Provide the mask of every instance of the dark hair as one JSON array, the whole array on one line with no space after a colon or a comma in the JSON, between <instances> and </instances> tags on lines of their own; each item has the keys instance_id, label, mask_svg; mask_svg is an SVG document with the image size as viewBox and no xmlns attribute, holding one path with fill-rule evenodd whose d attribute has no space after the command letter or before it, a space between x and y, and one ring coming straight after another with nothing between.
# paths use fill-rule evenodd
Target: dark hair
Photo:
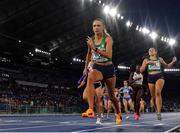
<instances>
[{"instance_id":1,"label":"dark hair","mask_svg":"<svg viewBox=\"0 0 180 133\"><path fill-rule=\"evenodd\" d=\"M159 57L158 51L157 48L153 47L149 48L148 50L152 48L157 52L157 55L155 56ZM148 57L150 57L149 54Z\"/></svg>"},{"instance_id":2,"label":"dark hair","mask_svg":"<svg viewBox=\"0 0 180 133\"><path fill-rule=\"evenodd\" d=\"M128 80L124 80L124 83L126 81L129 85L129 81Z\"/></svg>"},{"instance_id":3,"label":"dark hair","mask_svg":"<svg viewBox=\"0 0 180 133\"><path fill-rule=\"evenodd\" d=\"M141 64L136 64L136 68L138 66L141 66Z\"/></svg>"}]
</instances>

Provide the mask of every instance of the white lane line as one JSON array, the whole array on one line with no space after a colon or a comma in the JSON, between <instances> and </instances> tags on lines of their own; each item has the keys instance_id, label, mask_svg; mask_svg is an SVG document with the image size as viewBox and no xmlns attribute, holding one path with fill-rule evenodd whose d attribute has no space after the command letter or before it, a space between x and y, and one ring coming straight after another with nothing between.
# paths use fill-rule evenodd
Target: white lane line
<instances>
[{"instance_id":1,"label":"white lane line","mask_svg":"<svg viewBox=\"0 0 180 133\"><path fill-rule=\"evenodd\" d=\"M71 122L69 121L65 121L67 122L59 122L61 125L61 123L64 124L70 124ZM72 123L73 123L74 122L72 122Z\"/></svg>"},{"instance_id":2,"label":"white lane line","mask_svg":"<svg viewBox=\"0 0 180 133\"><path fill-rule=\"evenodd\" d=\"M154 126L162 126L167 124L159 123L158 124L154 124Z\"/></svg>"},{"instance_id":3,"label":"white lane line","mask_svg":"<svg viewBox=\"0 0 180 133\"><path fill-rule=\"evenodd\" d=\"M87 126L91 125L89 126L94 126L95 125L94 121L93 123L80 123L68 124L64 125L62 122L62 124L48 125L35 126L31 126L30 124L30 127L26 127L12 128L0 129L0 131L8 131L15 130L28 129L42 128L51 127L60 126L58 127L67 126L71 126L69 125L74 126L78 126L79 125L84 126L88 125Z\"/></svg>"},{"instance_id":4,"label":"white lane line","mask_svg":"<svg viewBox=\"0 0 180 133\"><path fill-rule=\"evenodd\" d=\"M60 125L61 124L52 125L37 126L30 127L18 128L3 129L1 130L0 128L0 131L14 130L18 129L22 129L35 128L47 127L60 126L76 125L87 125L84 123L79 123L79 124L77 123L81 121L74 121L74 124ZM122 126L129 125L129 124L125 124L123 125L114 125L115 127L118 126ZM177 116L176 118L162 119L164 120L177 119ZM89 123L89 125L96 125L94 124L96 123L93 122ZM111 124L111 123L106 123L108 124L102 123L105 125ZM156 122L154 121L145 121L147 122ZM98 128L93 128L95 129L89 129L91 130L95 130ZM139 125L134 125L130 124L132 126L137 126ZM114 122L112 122L112 124L114 124L116 123ZM149 123L143 123L146 124L151 124ZM113 128L111 127L105 127L108 128ZM160 122L158 120L155 121ZM66 124L64 122L62 124ZM140 123L138 123L142 125L141 126L143 125ZM67 120L66 123L68 123ZM71 123L71 121L68 122ZM151 123L153 124L155 123Z\"/></svg>"},{"instance_id":5,"label":"white lane line","mask_svg":"<svg viewBox=\"0 0 180 133\"><path fill-rule=\"evenodd\" d=\"M178 125L174 127L164 132L164 133L168 133L171 132L177 128L180 128L180 125Z\"/></svg>"},{"instance_id":6,"label":"white lane line","mask_svg":"<svg viewBox=\"0 0 180 133\"><path fill-rule=\"evenodd\" d=\"M45 123L61 123L58 121L50 121L52 122L44 121L26 121L24 122L37 123L42 123L40 122ZM5 123L3 122L7 123L11 123L16 122L14 123L18 122L22 122L22 120L6 120L2 122ZM152 116L146 115L144 116L143 116L141 120L145 120L151 118L152 118ZM71 121L73 123L74 122L75 123L82 122L86 119L81 119L83 120L75 121ZM65 121L63 122L62 123L70 123L68 122L70 121ZM1 126L1 122L0 124ZM148 117L147 118L147 116L148 116ZM2 121L2 120L1 119L1 121ZM105 121L106 121L106 120L105 119ZM126 123L126 120L125 121ZM4 125L4 124L3 123L3 125Z\"/></svg>"},{"instance_id":7,"label":"white lane line","mask_svg":"<svg viewBox=\"0 0 180 133\"><path fill-rule=\"evenodd\" d=\"M104 129L117 127L128 126L132 125L130 124L124 124L120 125L116 125L105 127L101 127L90 129L85 130L81 130L73 132L70 133L73 133L86 132L95 130L99 130Z\"/></svg>"},{"instance_id":8,"label":"white lane line","mask_svg":"<svg viewBox=\"0 0 180 133\"><path fill-rule=\"evenodd\" d=\"M22 122L22 120L7 120L3 122L11 123Z\"/></svg>"},{"instance_id":9,"label":"white lane line","mask_svg":"<svg viewBox=\"0 0 180 133\"><path fill-rule=\"evenodd\" d=\"M72 123L77 123L85 122L87 121L83 121L88 119L82 119L82 120L76 121L62 121L64 122L56 121L48 121L50 122L46 121L25 121L26 123L30 122L28 123L62 123L66 124L67 122L67 124ZM14 121L14 123L18 122L22 122L22 120L7 120L5 121L4 120L2 124L4 125L4 122L6 123L10 122L8 123L13 123ZM152 120L148 121L150 120L148 119L153 117L144 117L146 118L143 117L139 120L141 121L137 121L135 122L139 122L143 121L148 122L152 121ZM177 119L177 117L175 118L166 118L162 119L161 123L162 122L165 120L173 119ZM127 120L123 120L123 122L130 122ZM159 120L153 120L153 122L155 121L160 122ZM103 121L106 122L106 120Z\"/></svg>"},{"instance_id":10,"label":"white lane line","mask_svg":"<svg viewBox=\"0 0 180 133\"><path fill-rule=\"evenodd\" d=\"M30 123L46 123L46 121L27 121Z\"/></svg>"},{"instance_id":11,"label":"white lane line","mask_svg":"<svg viewBox=\"0 0 180 133\"><path fill-rule=\"evenodd\" d=\"M37 122L33 123L33 121L31 121L27 123L14 123L4 124L0 124L0 126L9 126L7 125L13 126L17 125L17 126L21 125L26 126L30 125L28 126L34 125L32 126L39 125L43 125L52 124L50 125L57 123L55 124L59 124L65 126L66 126L66 123L68 127L69 124L72 125L70 124L75 125L96 125L95 122L85 122L87 123L83 122L79 122L81 121L75 122L68 121L70 122L66 121L68 122L45 122L45 121L42 123ZM107 123L103 123L103 125L113 125L116 123L114 122L105 122Z\"/></svg>"},{"instance_id":12,"label":"white lane line","mask_svg":"<svg viewBox=\"0 0 180 133\"><path fill-rule=\"evenodd\" d=\"M126 125L127 127L127 125L130 126L154 126L155 123L143 123L143 121L141 125L141 123L136 124L138 125L128 124L126 124L122 125L124 124L120 125L110 126L106 127L96 128L84 130L81 130L73 132L74 133L83 132L87 132L95 130L98 130L110 128L119 127L119 126L122 127ZM170 118L166 119L162 119L165 120L169 120L176 119L178 118ZM154 122L158 121L158 122L160 121L156 120L154 121L147 121L150 122ZM142 125L144 124L154 124L152 125ZM160 123L161 125L164 123ZM157 126L156 124L155 126ZM162 121L161 120L161 122L162 122Z\"/></svg>"},{"instance_id":13,"label":"white lane line","mask_svg":"<svg viewBox=\"0 0 180 133\"><path fill-rule=\"evenodd\" d=\"M145 121L145 122L141 122L141 123L149 124L149 122L160 122L161 123L163 122L163 123L165 123L169 125L169 124L174 124L174 123L169 123L170 122L166 123L167 122L167 120L174 120L174 119L180 119L180 117L176 117L176 118L166 118L166 119L163 119L161 121L158 120ZM148 122L148 123L145 123L145 122ZM153 124L153 123L150 123L150 124ZM155 124L155 123L154 124Z\"/></svg>"},{"instance_id":14,"label":"white lane line","mask_svg":"<svg viewBox=\"0 0 180 133\"><path fill-rule=\"evenodd\" d=\"M3 125L16 125L23 124L21 125L35 124L53 124L53 123L57 124L57 123L61 124L62 123L62 124L75 123L80 123L84 121L63 121L65 122L55 121L25 121L23 122L22 120L18 120L16 121L14 120L5 120L7 121L3 121L1 122L0 120L0 126ZM18 121L18 122L20 123L15 123Z\"/></svg>"},{"instance_id":15,"label":"white lane line","mask_svg":"<svg viewBox=\"0 0 180 133\"><path fill-rule=\"evenodd\" d=\"M109 128L115 128L115 127L152 127L151 125L142 125L142 124L132 125L132 124L122 124L122 125L115 125L113 124L113 126L108 126L108 127L99 127L99 128L92 128L92 129L87 129L87 130L79 130L79 131L75 131L70 133L90 132L89 131L102 132L102 131L95 131L95 130L109 129ZM102 125L103 126L103 125ZM104 131L103 132L104 132ZM105 132L106 132L106 131Z\"/></svg>"},{"instance_id":16,"label":"white lane line","mask_svg":"<svg viewBox=\"0 0 180 133\"><path fill-rule=\"evenodd\" d=\"M118 127L152 127L152 125L148 125L138 124L132 125L134 124L129 124L115 125L113 123L113 126L103 127L96 128L84 130L74 131L76 132L70 132L73 133L86 132L87 132L91 131L104 129ZM104 124L101 125L104 126ZM98 131L96 131L96 132L97 132Z\"/></svg>"},{"instance_id":17,"label":"white lane line","mask_svg":"<svg viewBox=\"0 0 180 133\"><path fill-rule=\"evenodd\" d=\"M59 124L55 125L51 125L41 126L35 126L31 127L33 126L29 127L26 127L14 128L0 129L0 131L9 131L14 130L27 129L32 129L39 128L50 127L59 126Z\"/></svg>"},{"instance_id":18,"label":"white lane line","mask_svg":"<svg viewBox=\"0 0 180 133\"><path fill-rule=\"evenodd\" d=\"M54 121L50 122L46 121L26 121L26 123L21 123L24 124L24 125L29 123L33 124L34 122L34 124L38 123L42 123L42 124L46 123L49 124L53 123L57 123L62 124L60 123L64 124L68 124L72 123L70 124L76 123L80 123L85 122L81 120L79 121L63 121L65 122ZM152 121L152 120L149 121L148 118L143 118L145 119L140 119L140 121L135 121L141 123L142 123L142 120L146 122L148 122L149 125L149 122L159 122L161 121L155 120ZM3 121L6 122L22 122L22 120L9 120L7 121ZM163 119L161 122L163 122L165 120L177 119L177 117L175 118L171 118ZM0 124L1 125L13 125L12 123L8 124L5 124L4 123ZM124 123L127 124L129 123L125 123L130 121L126 120L122 122L126 122ZM108 126L108 121L107 123L105 120L103 124L107 124ZM94 122L88 122L84 121L87 123L96 123ZM19 123L15 123L14 125L15 125ZM153 124L155 123L151 123Z\"/></svg>"}]
</instances>

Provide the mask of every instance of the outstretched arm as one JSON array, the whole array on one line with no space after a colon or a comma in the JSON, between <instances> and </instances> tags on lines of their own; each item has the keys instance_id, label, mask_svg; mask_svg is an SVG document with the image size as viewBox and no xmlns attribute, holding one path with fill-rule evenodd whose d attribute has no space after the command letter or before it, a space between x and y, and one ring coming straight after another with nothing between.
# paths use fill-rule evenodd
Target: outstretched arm
<instances>
[{"instance_id":1,"label":"outstretched arm","mask_svg":"<svg viewBox=\"0 0 180 133\"><path fill-rule=\"evenodd\" d=\"M165 68L170 68L174 65L177 60L176 56L175 58L174 56L172 60L168 65L163 59L163 58L160 57L160 59L161 65L162 63Z\"/></svg>"}]
</instances>

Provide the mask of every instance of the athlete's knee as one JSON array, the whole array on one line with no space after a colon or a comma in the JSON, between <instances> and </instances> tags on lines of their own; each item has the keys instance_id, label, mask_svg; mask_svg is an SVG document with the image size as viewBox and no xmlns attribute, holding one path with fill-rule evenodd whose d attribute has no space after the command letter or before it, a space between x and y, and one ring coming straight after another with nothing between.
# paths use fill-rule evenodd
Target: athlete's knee
<instances>
[{"instance_id":1,"label":"athlete's knee","mask_svg":"<svg viewBox=\"0 0 180 133\"><path fill-rule=\"evenodd\" d=\"M103 104L100 100L99 104L102 108L103 106Z\"/></svg>"},{"instance_id":2,"label":"athlete's knee","mask_svg":"<svg viewBox=\"0 0 180 133\"><path fill-rule=\"evenodd\" d=\"M89 78L87 79L89 83L94 83L95 82L95 78L91 75L87 77Z\"/></svg>"},{"instance_id":3,"label":"athlete's knee","mask_svg":"<svg viewBox=\"0 0 180 133\"><path fill-rule=\"evenodd\" d=\"M83 95L83 100L87 100L87 96L85 95Z\"/></svg>"},{"instance_id":4,"label":"athlete's knee","mask_svg":"<svg viewBox=\"0 0 180 133\"><path fill-rule=\"evenodd\" d=\"M156 92L156 97L160 97L161 96L161 92L159 91Z\"/></svg>"}]
</instances>

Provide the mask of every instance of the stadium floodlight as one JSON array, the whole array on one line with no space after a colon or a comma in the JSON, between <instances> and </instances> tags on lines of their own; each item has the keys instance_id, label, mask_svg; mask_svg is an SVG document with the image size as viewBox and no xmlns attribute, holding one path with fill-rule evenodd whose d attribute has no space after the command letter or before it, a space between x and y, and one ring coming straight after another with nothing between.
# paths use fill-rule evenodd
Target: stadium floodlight
<instances>
[{"instance_id":1,"label":"stadium floodlight","mask_svg":"<svg viewBox=\"0 0 180 133\"><path fill-rule=\"evenodd\" d=\"M142 32L145 34L149 34L150 32L150 30L145 27L142 29Z\"/></svg>"},{"instance_id":2,"label":"stadium floodlight","mask_svg":"<svg viewBox=\"0 0 180 133\"><path fill-rule=\"evenodd\" d=\"M150 36L154 41L158 36L159 35L155 32L151 32L150 35Z\"/></svg>"},{"instance_id":3,"label":"stadium floodlight","mask_svg":"<svg viewBox=\"0 0 180 133\"><path fill-rule=\"evenodd\" d=\"M35 52L38 53L44 54L47 55L51 55L51 53L45 51L35 48Z\"/></svg>"},{"instance_id":4,"label":"stadium floodlight","mask_svg":"<svg viewBox=\"0 0 180 133\"><path fill-rule=\"evenodd\" d=\"M117 13L117 9L116 8L112 8L109 12L109 13L113 18Z\"/></svg>"},{"instance_id":5,"label":"stadium floodlight","mask_svg":"<svg viewBox=\"0 0 180 133\"><path fill-rule=\"evenodd\" d=\"M35 51L36 52L40 51L36 48Z\"/></svg>"},{"instance_id":6,"label":"stadium floodlight","mask_svg":"<svg viewBox=\"0 0 180 133\"><path fill-rule=\"evenodd\" d=\"M162 36L161 39L161 41L164 41L164 36Z\"/></svg>"},{"instance_id":7,"label":"stadium floodlight","mask_svg":"<svg viewBox=\"0 0 180 133\"><path fill-rule=\"evenodd\" d=\"M139 25L137 25L136 28L136 30L139 30Z\"/></svg>"},{"instance_id":8,"label":"stadium floodlight","mask_svg":"<svg viewBox=\"0 0 180 133\"><path fill-rule=\"evenodd\" d=\"M99 0L99 4L101 4L101 0Z\"/></svg>"},{"instance_id":9,"label":"stadium floodlight","mask_svg":"<svg viewBox=\"0 0 180 133\"><path fill-rule=\"evenodd\" d=\"M76 58L73 58L73 61L76 61Z\"/></svg>"},{"instance_id":10,"label":"stadium floodlight","mask_svg":"<svg viewBox=\"0 0 180 133\"><path fill-rule=\"evenodd\" d=\"M90 0L91 3L93 0Z\"/></svg>"},{"instance_id":11,"label":"stadium floodlight","mask_svg":"<svg viewBox=\"0 0 180 133\"><path fill-rule=\"evenodd\" d=\"M141 28L140 26L139 31L142 32L142 27Z\"/></svg>"},{"instance_id":12,"label":"stadium floodlight","mask_svg":"<svg viewBox=\"0 0 180 133\"><path fill-rule=\"evenodd\" d=\"M124 16L121 16L121 20L125 19L124 18Z\"/></svg>"},{"instance_id":13,"label":"stadium floodlight","mask_svg":"<svg viewBox=\"0 0 180 133\"><path fill-rule=\"evenodd\" d=\"M126 23L127 28L128 27L131 27L132 23L128 20Z\"/></svg>"},{"instance_id":14,"label":"stadium floodlight","mask_svg":"<svg viewBox=\"0 0 180 133\"><path fill-rule=\"evenodd\" d=\"M110 8L107 4L104 8L104 13L107 14L109 13L110 9Z\"/></svg>"},{"instance_id":15,"label":"stadium floodlight","mask_svg":"<svg viewBox=\"0 0 180 133\"><path fill-rule=\"evenodd\" d=\"M180 72L180 69L164 69L164 72Z\"/></svg>"},{"instance_id":16,"label":"stadium floodlight","mask_svg":"<svg viewBox=\"0 0 180 133\"><path fill-rule=\"evenodd\" d=\"M119 19L121 15L118 13L117 16L118 20Z\"/></svg>"},{"instance_id":17,"label":"stadium floodlight","mask_svg":"<svg viewBox=\"0 0 180 133\"><path fill-rule=\"evenodd\" d=\"M169 45L172 46L176 43L176 40L172 38L170 38L169 41Z\"/></svg>"},{"instance_id":18,"label":"stadium floodlight","mask_svg":"<svg viewBox=\"0 0 180 133\"><path fill-rule=\"evenodd\" d=\"M131 68L129 67L118 65L118 69L130 70L129 69Z\"/></svg>"}]
</instances>

